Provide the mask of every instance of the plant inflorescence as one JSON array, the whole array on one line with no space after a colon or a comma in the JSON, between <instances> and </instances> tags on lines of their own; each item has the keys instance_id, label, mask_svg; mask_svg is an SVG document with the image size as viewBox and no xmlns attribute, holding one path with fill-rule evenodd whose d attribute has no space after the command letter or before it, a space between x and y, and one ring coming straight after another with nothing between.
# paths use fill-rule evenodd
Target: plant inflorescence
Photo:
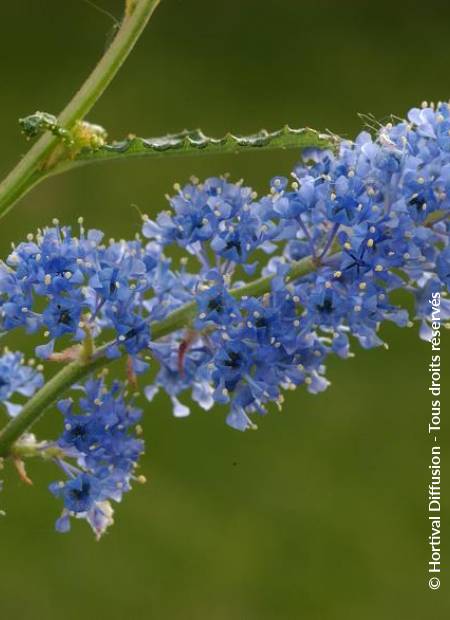
<instances>
[{"instance_id":1,"label":"plant inflorescence","mask_svg":"<svg viewBox=\"0 0 450 620\"><path fill-rule=\"evenodd\" d=\"M301 386L316 394L327 388L326 365L328 356L350 357L352 341L366 349L385 345L378 330L387 320L403 328L418 320L422 338L430 336L430 300L439 294L442 319L450 318L450 303L446 298L450 283L450 109L447 103L410 109L407 120L381 126L374 136L364 131L354 141L342 140L335 149L305 148L289 179L280 175L271 179L267 194L259 196L242 182L232 182L227 178L193 179L168 198L169 208L153 220L144 215L141 232L132 240L106 240L99 230L86 230L80 218L78 231L55 221L16 246L0 267L0 332L23 331L43 336L35 356L63 364L63 369L44 385L42 369L25 363L22 354L6 351L0 359L0 398L12 420L0 434L0 455L13 457L19 464L24 457L40 455L57 463L64 476L49 488L64 504L57 528L67 532L71 517L85 518L99 537L112 522L112 501L119 501L134 480L143 481L136 471L143 446L140 436L141 411L134 404L139 385L149 402L160 389L172 400L174 416L188 416L190 399L207 411L217 404L227 407L227 424L239 430L253 429L272 404L281 409L285 391ZM63 417L61 435L53 441L38 441L29 431L31 424L55 401ZM103 366L120 357L126 358L126 380L109 384ZM394 291L407 291L415 302L411 313L393 300ZM31 397L22 408L20 396Z\"/></svg>"}]
</instances>

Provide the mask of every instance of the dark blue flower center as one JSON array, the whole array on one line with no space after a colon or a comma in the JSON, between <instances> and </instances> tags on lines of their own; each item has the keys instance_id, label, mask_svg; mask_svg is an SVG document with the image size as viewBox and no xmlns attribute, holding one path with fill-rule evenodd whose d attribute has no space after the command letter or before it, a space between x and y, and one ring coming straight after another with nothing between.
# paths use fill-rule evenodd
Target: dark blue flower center
<instances>
[{"instance_id":1,"label":"dark blue flower center","mask_svg":"<svg viewBox=\"0 0 450 620\"><path fill-rule=\"evenodd\" d=\"M223 298L220 296L217 297L212 299L208 302L208 310L211 312L215 311L219 313L223 312Z\"/></svg>"},{"instance_id":2,"label":"dark blue flower center","mask_svg":"<svg viewBox=\"0 0 450 620\"><path fill-rule=\"evenodd\" d=\"M226 362L225 360L225 365L232 368L238 368L241 364L242 358L240 354L232 351L228 353L228 358L229 358Z\"/></svg>"},{"instance_id":3,"label":"dark blue flower center","mask_svg":"<svg viewBox=\"0 0 450 620\"><path fill-rule=\"evenodd\" d=\"M238 240L229 240L226 245L226 250L230 250L235 249L239 256L240 254L241 256L242 249L241 242Z\"/></svg>"},{"instance_id":4,"label":"dark blue flower center","mask_svg":"<svg viewBox=\"0 0 450 620\"><path fill-rule=\"evenodd\" d=\"M408 202L409 205L416 208L419 211L421 211L423 207L426 202L424 198L422 196L418 195L410 199Z\"/></svg>"},{"instance_id":5,"label":"dark blue flower center","mask_svg":"<svg viewBox=\"0 0 450 620\"><path fill-rule=\"evenodd\" d=\"M91 489L91 485L87 481L83 481L81 488L76 488L70 489L69 494L72 499L77 502L88 498Z\"/></svg>"},{"instance_id":6,"label":"dark blue flower center","mask_svg":"<svg viewBox=\"0 0 450 620\"><path fill-rule=\"evenodd\" d=\"M70 311L67 309L63 309L59 306L58 305L59 314L58 323L65 325L70 325L72 319L71 318Z\"/></svg>"},{"instance_id":7,"label":"dark blue flower center","mask_svg":"<svg viewBox=\"0 0 450 620\"><path fill-rule=\"evenodd\" d=\"M330 298L326 298L322 304L320 304L316 305L317 310L321 313L327 314L331 314L333 312L334 308L332 300Z\"/></svg>"}]
</instances>

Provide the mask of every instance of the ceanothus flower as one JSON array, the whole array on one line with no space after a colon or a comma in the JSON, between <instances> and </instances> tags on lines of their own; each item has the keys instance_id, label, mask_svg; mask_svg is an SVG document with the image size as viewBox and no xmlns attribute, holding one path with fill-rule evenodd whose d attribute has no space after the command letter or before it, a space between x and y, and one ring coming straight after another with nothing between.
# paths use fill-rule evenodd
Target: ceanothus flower
<instances>
[{"instance_id":1,"label":"ceanothus flower","mask_svg":"<svg viewBox=\"0 0 450 620\"><path fill-rule=\"evenodd\" d=\"M104 332L109 338L115 335L115 341L110 348L111 356L117 355L121 344L131 356L137 356L148 347L150 321L163 318L176 304L177 295L170 304L160 298L167 292L168 284L176 285L177 279L169 273L168 264L158 249L149 243L145 248L139 240L102 243L103 233L96 230L85 231L80 218L80 237L74 236L70 227L60 227L56 219L53 226L28 237L27 242L17 245L5 262L0 262L0 329L7 331L21 327L30 333L42 330L49 340L36 348L36 354L44 359L52 356L56 344L66 337L79 343L89 335L95 337ZM153 293L152 304L144 299Z\"/></svg>"},{"instance_id":2,"label":"ceanothus flower","mask_svg":"<svg viewBox=\"0 0 450 620\"><path fill-rule=\"evenodd\" d=\"M28 398L32 396L35 392L43 386L44 380L40 365L36 368L31 364L26 364L23 354L19 352L13 352L5 349L0 356L0 403L4 405L9 415L15 417L21 410L23 405L10 401L17 395Z\"/></svg>"},{"instance_id":3,"label":"ceanothus flower","mask_svg":"<svg viewBox=\"0 0 450 620\"><path fill-rule=\"evenodd\" d=\"M411 325L409 314L392 301L392 292L403 289L412 292L417 300L415 318L427 322L422 290L432 281L448 291L449 273L450 144L448 140L449 107L446 103L410 111L409 121L382 126L375 137L363 131L354 142L342 141L337 152L308 149L303 152L303 161L295 168L291 188L286 178L278 176L270 181L270 194L257 200L249 189L233 207L214 207L209 189L221 186L217 179L185 187L170 201L175 215L165 214L156 222L145 221L143 234L166 248L173 242L200 258L200 279L191 291L198 308L190 337L174 334L165 345L165 371L158 376L157 385L173 395L188 390L188 382L195 386L198 375L212 384L214 402L230 404L229 424L242 430L253 427L251 413L265 413L268 402L282 403L281 390L305 383L311 391L319 391L328 385L324 375L326 357L333 352L344 358L350 356L349 337L353 336L364 349L385 344L378 333L382 323L388 320L402 327ZM262 274L272 278L272 289L260 296L240 295L242 273L254 274L259 260L256 249L275 254ZM181 373L179 359L189 360L190 341L209 353L195 366L195 372ZM304 275L291 277L291 268L309 256L315 268ZM223 195L230 194L230 183L222 181ZM147 395L154 395L155 386L148 386ZM171 372L167 372L168 360L172 358Z\"/></svg>"},{"instance_id":4,"label":"ceanothus flower","mask_svg":"<svg viewBox=\"0 0 450 620\"><path fill-rule=\"evenodd\" d=\"M430 338L430 296L440 292L440 319L450 319L450 248L450 106L446 103L411 109L407 120L381 126L374 136L364 130L354 141L342 140L335 150L305 149L289 180L281 175L270 179L268 193L260 197L242 183L214 177L200 183L195 179L168 198L170 208L153 219L143 216L142 237L105 243L101 231L80 229L78 237L57 222L15 247L5 262L0 262L0 332L23 328L28 333L43 332L47 341L36 348L39 357L64 361L105 341L100 353L109 359L125 355L129 386L138 389L138 379L149 402L161 390L170 398L176 418L190 415L190 399L207 411L217 404L227 406L227 424L242 431L256 427L256 418L283 404L285 392L302 385L314 395L327 388L326 365L329 354L349 358L353 341L366 349L385 345L379 331L387 320L402 328L419 320L421 338ZM138 477L135 470L144 445L137 437L141 412L128 400L126 388L117 381L108 389L104 376L87 380L76 405L70 398L58 402L65 428L57 441L37 445L48 452L64 471L64 479L51 485L50 490L65 505L56 529L68 531L71 517L86 519L98 537L112 524L112 501L118 502ZM0 356L0 398L12 416L19 410L10 399L15 393L30 397L42 384L41 373L24 364L20 353ZM398 304L398 291L411 294L415 307L410 313ZM150 380L144 376L150 364L157 367Z\"/></svg>"},{"instance_id":5,"label":"ceanothus flower","mask_svg":"<svg viewBox=\"0 0 450 620\"><path fill-rule=\"evenodd\" d=\"M64 502L64 510L56 525L57 531L64 532L70 530L70 517L87 519L98 539L112 522L113 511L110 500L120 502L124 493L130 490L132 480L143 480L135 472L139 458L144 450L143 442L135 437L142 412L126 401L126 388L116 381L108 388L103 374L99 379L89 379L84 386L79 386L82 391L77 408L71 398L59 402L58 407L64 418L64 431L54 446L59 449L57 461L68 479L50 484L50 491Z\"/></svg>"},{"instance_id":6,"label":"ceanothus flower","mask_svg":"<svg viewBox=\"0 0 450 620\"><path fill-rule=\"evenodd\" d=\"M143 227L143 235L159 244L163 249L172 244L180 246L197 258L204 274L216 266L224 274L233 270L235 265L241 265L246 273L252 273L256 267L250 260L258 249L267 253L275 249L270 240L277 234L277 227L267 216L267 211L263 204L256 200L256 194L249 188L239 183L230 183L224 178L210 178L200 185L195 178L191 184L182 188L177 184L175 188L179 194L168 199L174 212L166 211L159 214L156 221L146 218ZM214 262L211 255L215 255Z\"/></svg>"}]
</instances>

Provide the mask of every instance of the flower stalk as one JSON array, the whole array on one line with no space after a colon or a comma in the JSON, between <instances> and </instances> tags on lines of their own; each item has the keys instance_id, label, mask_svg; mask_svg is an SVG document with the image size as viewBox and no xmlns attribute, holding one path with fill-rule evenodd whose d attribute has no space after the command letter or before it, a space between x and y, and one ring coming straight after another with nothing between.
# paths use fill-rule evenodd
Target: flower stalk
<instances>
[{"instance_id":1,"label":"flower stalk","mask_svg":"<svg viewBox=\"0 0 450 620\"><path fill-rule=\"evenodd\" d=\"M14 443L26 432L30 429L48 408L52 405L74 384L99 369L106 366L113 361L105 354L112 343L108 343L94 350L92 341L87 347L90 354L86 355L86 348L83 349L79 358L67 364L42 387L24 406L20 413L9 422L0 433L0 458L8 456ZM172 312L162 320L151 324L152 340L156 341L174 332L189 327L195 315L197 308L197 302L190 302ZM322 259L311 256L293 262L289 271L286 275L286 279L291 282L319 268L324 261L330 262L339 257L340 253L336 249L337 244L333 243L330 253ZM237 299L241 299L246 296L260 297L271 290L272 275L261 277L249 282L243 286L231 290L230 294ZM437 210L427 218L426 225L431 226L449 215Z\"/></svg>"},{"instance_id":2,"label":"flower stalk","mask_svg":"<svg viewBox=\"0 0 450 620\"><path fill-rule=\"evenodd\" d=\"M24 406L20 413L10 421L0 433L0 458L8 456L14 443L40 418L42 414L62 396L68 388L93 372L109 364L112 360L106 356L106 352L111 343L99 347L88 359L83 353L80 358L66 365L43 386ZM188 327L194 316L197 308L196 302L190 302L169 314L166 318L151 325L152 340L158 340L178 330ZM236 298L242 298L246 296L261 296L270 291L273 276L269 275L255 280L241 287L231 290L230 294ZM318 262L311 257L305 257L304 259L294 262L287 276L291 280L295 280L315 270L318 266Z\"/></svg>"},{"instance_id":3,"label":"flower stalk","mask_svg":"<svg viewBox=\"0 0 450 620\"><path fill-rule=\"evenodd\" d=\"M127 10L125 16L114 40L98 64L85 82L58 117L59 126L64 129L69 130L88 113L113 79L133 48L158 4L160 0L135 0L132 4L134 10ZM50 159L54 165L53 153L60 145L60 138L56 135L46 132L34 145L0 185L0 217L4 216L14 205L21 198L33 187L45 178L48 174L48 168L47 163Z\"/></svg>"},{"instance_id":4,"label":"flower stalk","mask_svg":"<svg viewBox=\"0 0 450 620\"><path fill-rule=\"evenodd\" d=\"M19 414L8 423L0 433L0 458L8 456L14 443L26 432L27 432L49 407L55 403L72 385L99 369L114 361L105 354L112 343L107 343L96 349L89 334L78 358L66 365L43 386L25 405ZM197 302L190 302L172 312L162 320L151 324L152 341L155 341L184 328L188 328L196 314ZM338 245L333 236L332 242L328 246L326 252L330 249L328 254L322 252L323 257L308 256L300 260L293 262L286 276L286 280L292 282L316 270L326 262L331 262L339 257ZM241 299L247 296L260 297L266 293L270 292L273 275L267 275L249 282L242 286L231 290L230 294L237 299ZM427 218L425 226L431 226L447 218L448 214L441 211L436 211Z\"/></svg>"}]
</instances>

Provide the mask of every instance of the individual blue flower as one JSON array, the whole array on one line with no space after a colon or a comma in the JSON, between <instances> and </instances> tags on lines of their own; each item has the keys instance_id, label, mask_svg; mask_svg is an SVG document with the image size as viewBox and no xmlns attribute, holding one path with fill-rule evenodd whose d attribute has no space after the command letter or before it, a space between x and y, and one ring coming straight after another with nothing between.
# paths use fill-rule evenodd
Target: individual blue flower
<instances>
[{"instance_id":1,"label":"individual blue flower","mask_svg":"<svg viewBox=\"0 0 450 620\"><path fill-rule=\"evenodd\" d=\"M34 365L26 364L23 354L19 352L12 352L5 349L0 357L0 402L6 407L7 411L10 416L16 416L22 410L22 405L16 402L10 401L17 395L29 398L39 389L43 386L44 381L40 366L36 369Z\"/></svg>"},{"instance_id":2,"label":"individual blue flower","mask_svg":"<svg viewBox=\"0 0 450 620\"><path fill-rule=\"evenodd\" d=\"M100 496L100 486L95 477L82 472L80 475L62 484L58 483L51 485L51 490L53 494L62 498L65 506L70 513L88 513Z\"/></svg>"}]
</instances>

